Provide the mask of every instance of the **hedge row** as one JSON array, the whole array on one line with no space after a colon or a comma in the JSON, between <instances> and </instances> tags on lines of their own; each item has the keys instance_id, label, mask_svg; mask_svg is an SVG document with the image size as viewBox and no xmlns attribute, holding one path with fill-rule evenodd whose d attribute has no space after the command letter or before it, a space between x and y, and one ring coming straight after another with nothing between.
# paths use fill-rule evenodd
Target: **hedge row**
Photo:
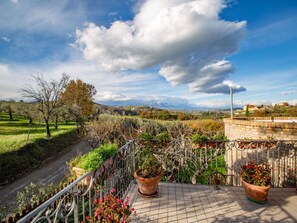
<instances>
[{"instance_id":1,"label":"hedge row","mask_svg":"<svg viewBox=\"0 0 297 223\"><path fill-rule=\"evenodd\" d=\"M67 132L51 138L51 139L40 138L35 140L31 143L27 144L18 150L6 153L0 154L0 185L5 184L11 181L15 178L25 173L42 165L46 161L56 157L75 141L78 140L79 137L76 130L72 130Z\"/></svg>"}]
</instances>

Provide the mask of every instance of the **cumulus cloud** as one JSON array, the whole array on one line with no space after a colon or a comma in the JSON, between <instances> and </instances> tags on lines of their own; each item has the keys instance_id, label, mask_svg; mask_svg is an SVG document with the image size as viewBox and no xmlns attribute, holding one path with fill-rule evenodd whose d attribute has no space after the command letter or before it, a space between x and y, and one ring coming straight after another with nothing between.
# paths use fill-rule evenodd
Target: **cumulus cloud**
<instances>
[{"instance_id":1,"label":"cumulus cloud","mask_svg":"<svg viewBox=\"0 0 297 223\"><path fill-rule=\"evenodd\" d=\"M284 91L283 90L282 95L288 95L297 93L297 90L290 90L288 91Z\"/></svg>"},{"instance_id":2,"label":"cumulus cloud","mask_svg":"<svg viewBox=\"0 0 297 223\"><path fill-rule=\"evenodd\" d=\"M132 70L144 69L155 66L159 67L159 73L174 86L181 84L189 84L190 90L194 92L215 93L225 93L226 87L223 82L234 69L233 65L228 61L224 59L238 50L240 42L246 31L245 26L247 22L233 22L220 19L219 14L226 6L224 0L147 0L142 3L137 11L133 20L129 21L115 21L109 28L90 23L82 30L77 30L76 35L76 44L82 51L85 58L96 63L101 68L109 71ZM237 92L245 90L244 88L238 88Z\"/></svg>"}]
</instances>

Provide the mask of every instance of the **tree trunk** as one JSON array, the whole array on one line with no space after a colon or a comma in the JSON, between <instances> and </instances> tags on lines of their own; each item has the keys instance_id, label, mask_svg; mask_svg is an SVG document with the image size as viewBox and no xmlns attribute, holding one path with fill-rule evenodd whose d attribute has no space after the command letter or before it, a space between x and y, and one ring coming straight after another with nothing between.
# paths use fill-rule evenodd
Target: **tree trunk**
<instances>
[{"instance_id":1,"label":"tree trunk","mask_svg":"<svg viewBox=\"0 0 297 223\"><path fill-rule=\"evenodd\" d=\"M33 120L31 116L29 119L29 123L30 125L33 124Z\"/></svg>"},{"instance_id":2,"label":"tree trunk","mask_svg":"<svg viewBox=\"0 0 297 223\"><path fill-rule=\"evenodd\" d=\"M56 115L55 118L55 128L57 131L58 127L58 115Z\"/></svg>"},{"instance_id":3,"label":"tree trunk","mask_svg":"<svg viewBox=\"0 0 297 223\"><path fill-rule=\"evenodd\" d=\"M49 122L49 120L45 120L46 128L47 139L48 138L52 137L51 136Z\"/></svg>"},{"instance_id":4,"label":"tree trunk","mask_svg":"<svg viewBox=\"0 0 297 223\"><path fill-rule=\"evenodd\" d=\"M12 112L9 112L10 120L13 120Z\"/></svg>"}]
</instances>

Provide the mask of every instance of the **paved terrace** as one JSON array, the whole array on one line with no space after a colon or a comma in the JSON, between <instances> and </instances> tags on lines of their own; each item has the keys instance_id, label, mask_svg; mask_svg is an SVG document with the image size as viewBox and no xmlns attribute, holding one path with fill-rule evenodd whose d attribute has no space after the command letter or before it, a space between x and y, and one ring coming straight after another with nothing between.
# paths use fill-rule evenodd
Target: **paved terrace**
<instances>
[{"instance_id":1,"label":"paved terrace","mask_svg":"<svg viewBox=\"0 0 297 223\"><path fill-rule=\"evenodd\" d=\"M159 188L159 195L154 198L142 198L137 191L137 184L133 185L129 193L132 205L136 210L137 214L133 217L132 222L142 223L143 222L159 222L182 223L197 222L201 223L206 222L283 222L297 222L297 195L294 188L274 188L270 189L267 204L257 204L247 200L243 187L223 187L219 190L215 190L213 186L184 184L160 183Z\"/></svg>"}]
</instances>

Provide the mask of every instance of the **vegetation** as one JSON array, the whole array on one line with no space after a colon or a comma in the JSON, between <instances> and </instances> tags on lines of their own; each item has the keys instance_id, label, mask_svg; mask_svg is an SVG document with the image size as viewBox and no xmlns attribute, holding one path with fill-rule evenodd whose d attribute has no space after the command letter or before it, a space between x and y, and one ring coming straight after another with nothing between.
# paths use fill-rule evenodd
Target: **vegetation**
<instances>
[{"instance_id":1,"label":"vegetation","mask_svg":"<svg viewBox=\"0 0 297 223\"><path fill-rule=\"evenodd\" d=\"M155 177L162 173L163 170L161 164L157 158L155 157L158 156L162 156L162 153L156 149L151 149L158 146L161 146L157 144L161 144L166 142L169 138L167 132L157 134L155 137L147 133L141 134L139 137L141 141L140 143L142 148L140 153L139 170L137 173L140 177L147 178Z\"/></svg>"},{"instance_id":2,"label":"vegetation","mask_svg":"<svg viewBox=\"0 0 297 223\"><path fill-rule=\"evenodd\" d=\"M132 213L136 214L134 208L130 208L129 203L129 198L127 197L124 201L116 196L115 195L115 189L111 189L110 193L100 198L95 200L94 205L94 210L93 217L89 216L86 217L87 221L91 223L117 222L122 223L129 222L129 217Z\"/></svg>"},{"instance_id":3,"label":"vegetation","mask_svg":"<svg viewBox=\"0 0 297 223\"><path fill-rule=\"evenodd\" d=\"M84 126L84 119L89 117L93 112L93 107L94 103L93 101L93 97L96 93L96 90L94 86L90 84L85 83L79 79L75 80L70 81L62 95L61 100L69 109L69 111L73 116L77 124L77 129L79 126L82 127Z\"/></svg>"},{"instance_id":4,"label":"vegetation","mask_svg":"<svg viewBox=\"0 0 297 223\"><path fill-rule=\"evenodd\" d=\"M23 119L19 117L16 117L11 121L8 115L1 115L0 124L0 168L1 172L0 179L0 184L6 183L12 180L22 174L41 165L44 161L55 157L75 141L79 138L74 128L74 125L62 125L58 131L51 127L52 133L52 139L45 138L44 123L28 125L28 119Z\"/></svg>"},{"instance_id":5,"label":"vegetation","mask_svg":"<svg viewBox=\"0 0 297 223\"><path fill-rule=\"evenodd\" d=\"M34 143L35 140L39 138L44 138L46 135L45 128L45 124L41 122L32 123L30 124L28 118L24 118L19 116L15 116L13 120L10 120L9 116L1 114L0 117L0 154L19 150L22 147L29 143ZM75 128L74 123L69 122L68 124L60 123L60 127L59 130L55 129L52 123L50 123L50 128L53 137L69 132Z\"/></svg>"},{"instance_id":6,"label":"vegetation","mask_svg":"<svg viewBox=\"0 0 297 223\"><path fill-rule=\"evenodd\" d=\"M242 117L244 113L245 118L246 117L282 117L280 116L289 117L297 117L297 105L293 106L294 105L288 106L290 105L284 106L277 105L273 106L267 106L261 105L260 107L259 105L257 110L253 110L248 107L247 108L246 110L241 112L241 114L237 114L236 116L238 117Z\"/></svg>"},{"instance_id":7,"label":"vegetation","mask_svg":"<svg viewBox=\"0 0 297 223\"><path fill-rule=\"evenodd\" d=\"M224 134L224 124L222 120L208 119L205 119L201 120L192 120L182 121L182 123L190 127L193 131L198 132L201 134L211 135L218 134Z\"/></svg>"},{"instance_id":8,"label":"vegetation","mask_svg":"<svg viewBox=\"0 0 297 223\"><path fill-rule=\"evenodd\" d=\"M50 126L50 120L57 109L62 106L60 99L63 91L69 80L69 76L64 73L59 81L51 80L53 81L47 81L41 76L33 76L37 86L35 89L32 85L28 84L24 87L21 91L24 97L30 99L34 100L38 105L38 110L41 114L44 120L45 124L47 137L49 138L51 137Z\"/></svg>"},{"instance_id":9,"label":"vegetation","mask_svg":"<svg viewBox=\"0 0 297 223\"><path fill-rule=\"evenodd\" d=\"M78 157L72 160L69 164L70 172L72 168L72 167L76 166L86 171L91 171L96 169L101 166L104 161L113 156L117 153L118 148L116 144L102 144L102 145L88 153L80 157Z\"/></svg>"},{"instance_id":10,"label":"vegetation","mask_svg":"<svg viewBox=\"0 0 297 223\"><path fill-rule=\"evenodd\" d=\"M208 140L207 136L198 134L195 134L191 136L193 143L197 143L198 144L207 142Z\"/></svg>"},{"instance_id":11,"label":"vegetation","mask_svg":"<svg viewBox=\"0 0 297 223\"><path fill-rule=\"evenodd\" d=\"M263 163L259 163L250 161L247 165L243 165L240 174L243 180L244 181L250 184L252 184L258 186L267 186L271 184L271 169L269 165L270 164Z\"/></svg>"}]
</instances>

